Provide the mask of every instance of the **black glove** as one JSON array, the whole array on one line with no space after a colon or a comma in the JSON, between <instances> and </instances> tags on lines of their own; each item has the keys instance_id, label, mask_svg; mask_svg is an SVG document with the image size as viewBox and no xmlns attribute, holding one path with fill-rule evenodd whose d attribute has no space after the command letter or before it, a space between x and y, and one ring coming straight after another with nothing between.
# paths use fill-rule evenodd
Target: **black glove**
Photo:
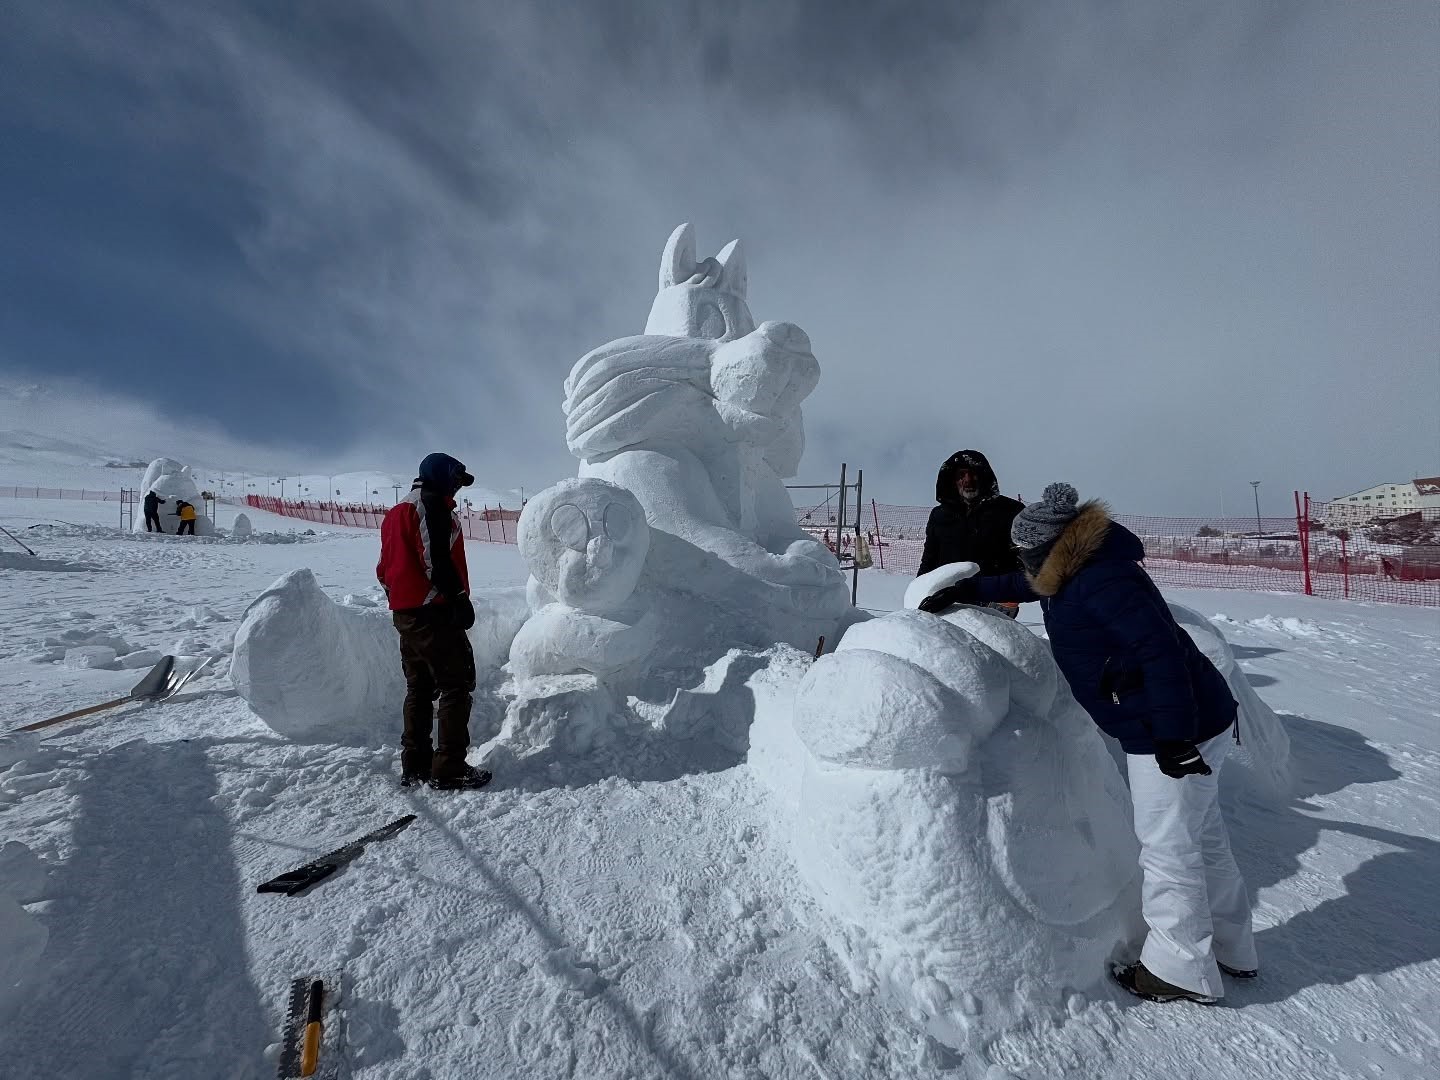
<instances>
[{"instance_id":1,"label":"black glove","mask_svg":"<svg viewBox=\"0 0 1440 1080\"><path fill-rule=\"evenodd\" d=\"M474 625L476 618L474 607L468 595L462 593L450 598L447 605L451 608L453 624L461 630L467 630Z\"/></svg>"},{"instance_id":2,"label":"black glove","mask_svg":"<svg viewBox=\"0 0 1440 1080\"><path fill-rule=\"evenodd\" d=\"M1161 771L1171 778L1180 779L1189 774L1210 775L1212 771L1199 752L1197 746L1193 742L1162 740L1156 740L1155 758Z\"/></svg>"},{"instance_id":3,"label":"black glove","mask_svg":"<svg viewBox=\"0 0 1440 1080\"><path fill-rule=\"evenodd\" d=\"M968 578L949 586L941 589L922 600L918 606L918 610L937 614L959 604L972 603L978 598L978 583L972 578Z\"/></svg>"}]
</instances>

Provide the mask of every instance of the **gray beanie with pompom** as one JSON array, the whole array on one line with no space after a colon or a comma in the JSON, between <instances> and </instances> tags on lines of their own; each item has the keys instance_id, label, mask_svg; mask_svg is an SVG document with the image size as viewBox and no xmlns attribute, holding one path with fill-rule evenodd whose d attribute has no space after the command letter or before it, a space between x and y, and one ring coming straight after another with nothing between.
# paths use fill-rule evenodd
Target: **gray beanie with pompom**
<instances>
[{"instance_id":1,"label":"gray beanie with pompom","mask_svg":"<svg viewBox=\"0 0 1440 1080\"><path fill-rule=\"evenodd\" d=\"M1044 544L1058 537L1068 523L1077 516L1079 497L1075 488L1068 483L1059 482L1048 485L1045 489L1041 501L1024 507L1013 520L1011 528L1011 540L1018 548L1031 549Z\"/></svg>"}]
</instances>

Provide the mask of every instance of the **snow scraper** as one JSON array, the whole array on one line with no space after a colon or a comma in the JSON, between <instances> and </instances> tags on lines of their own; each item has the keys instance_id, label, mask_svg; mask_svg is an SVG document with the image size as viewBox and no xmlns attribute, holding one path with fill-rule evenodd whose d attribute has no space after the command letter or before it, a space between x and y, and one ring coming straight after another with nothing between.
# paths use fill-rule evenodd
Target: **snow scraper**
<instances>
[{"instance_id":1,"label":"snow scraper","mask_svg":"<svg viewBox=\"0 0 1440 1080\"><path fill-rule=\"evenodd\" d=\"M213 658L208 657L186 673L175 672L175 656L164 655L132 689L126 696L97 705L66 713L14 729L18 732L28 732L42 729L84 716L136 701L161 701L174 695L200 671L209 665Z\"/></svg>"},{"instance_id":2,"label":"snow scraper","mask_svg":"<svg viewBox=\"0 0 1440 1080\"><path fill-rule=\"evenodd\" d=\"M368 843L386 839L400 832L416 819L416 814L408 814L366 834L353 841L291 871L268 880L257 886L257 892L276 892L294 896L323 880L359 856Z\"/></svg>"},{"instance_id":3,"label":"snow scraper","mask_svg":"<svg viewBox=\"0 0 1440 1080\"><path fill-rule=\"evenodd\" d=\"M340 1073L337 1065L339 1048L334 1025L326 1025L325 1015L334 1011L341 983L337 972L298 977L292 980L287 1011L285 1016L277 1075L277 1080L317 1077L332 1080ZM322 1057L327 1058L328 1064L321 1062Z\"/></svg>"}]
</instances>

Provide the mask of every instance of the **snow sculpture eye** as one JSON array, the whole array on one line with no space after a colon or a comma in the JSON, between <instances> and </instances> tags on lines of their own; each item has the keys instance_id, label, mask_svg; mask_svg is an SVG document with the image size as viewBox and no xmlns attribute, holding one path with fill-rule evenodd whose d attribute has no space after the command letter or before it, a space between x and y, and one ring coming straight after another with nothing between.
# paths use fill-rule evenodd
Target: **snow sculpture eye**
<instances>
[{"instance_id":1,"label":"snow sculpture eye","mask_svg":"<svg viewBox=\"0 0 1440 1080\"><path fill-rule=\"evenodd\" d=\"M727 325L725 317L717 305L710 303L706 303L699 306L695 314L695 320L698 326L698 336L705 339L719 340L723 338L726 332Z\"/></svg>"},{"instance_id":2,"label":"snow sculpture eye","mask_svg":"<svg viewBox=\"0 0 1440 1080\"><path fill-rule=\"evenodd\" d=\"M602 530L603 534L616 543L623 542L631 532L634 524L630 512L622 505L618 503L611 503L604 509Z\"/></svg>"},{"instance_id":3,"label":"snow sculpture eye","mask_svg":"<svg viewBox=\"0 0 1440 1080\"><path fill-rule=\"evenodd\" d=\"M590 534L588 520L582 510L573 504L567 503L556 508L551 516L550 523L551 532L561 543L575 551L584 551Z\"/></svg>"}]
</instances>

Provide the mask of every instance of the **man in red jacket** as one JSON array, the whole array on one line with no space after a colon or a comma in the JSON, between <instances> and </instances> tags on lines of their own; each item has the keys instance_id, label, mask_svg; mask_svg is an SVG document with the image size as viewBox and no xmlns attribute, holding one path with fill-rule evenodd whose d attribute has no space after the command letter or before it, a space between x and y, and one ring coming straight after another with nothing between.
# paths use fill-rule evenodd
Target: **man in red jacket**
<instances>
[{"instance_id":1,"label":"man in red jacket","mask_svg":"<svg viewBox=\"0 0 1440 1080\"><path fill-rule=\"evenodd\" d=\"M469 737L468 724L476 682L475 661L466 632L474 623L463 537L455 510L455 493L475 480L462 463L446 454L432 453L423 460L409 495L385 514L381 529L381 553L376 575L387 594L394 624L399 633L407 691L403 710L402 787L425 782L440 790L465 790L483 787L492 774L466 764ZM432 728L438 711L438 745L432 748Z\"/></svg>"}]
</instances>

